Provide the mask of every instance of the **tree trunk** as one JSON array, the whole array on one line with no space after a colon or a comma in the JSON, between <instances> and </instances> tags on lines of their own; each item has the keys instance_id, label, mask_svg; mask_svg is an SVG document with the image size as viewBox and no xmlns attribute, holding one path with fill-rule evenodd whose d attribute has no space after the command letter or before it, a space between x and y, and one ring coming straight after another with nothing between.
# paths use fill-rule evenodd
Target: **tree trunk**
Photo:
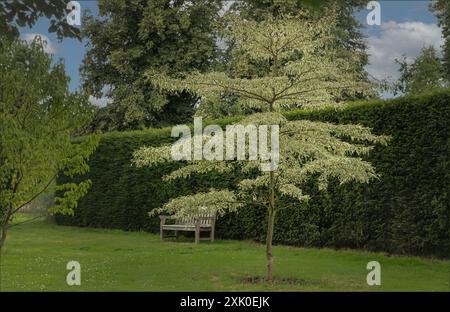
<instances>
[{"instance_id":1,"label":"tree trunk","mask_svg":"<svg viewBox=\"0 0 450 312\"><path fill-rule=\"evenodd\" d=\"M275 186L274 173L272 170L270 173L270 199L268 211L267 229L266 246L267 268L267 274L266 279L269 283L273 283L273 263L272 244L274 228L275 210Z\"/></svg>"},{"instance_id":2,"label":"tree trunk","mask_svg":"<svg viewBox=\"0 0 450 312\"><path fill-rule=\"evenodd\" d=\"M1 236L0 241L0 253L1 255L2 251L7 235L9 223L11 217L12 211L12 207L10 204L6 212L4 219L3 219Z\"/></svg>"},{"instance_id":3,"label":"tree trunk","mask_svg":"<svg viewBox=\"0 0 450 312\"><path fill-rule=\"evenodd\" d=\"M0 254L2 253L2 249L4 245L6 239L8 228L8 223L6 223L2 225L2 231L0 241Z\"/></svg>"}]
</instances>

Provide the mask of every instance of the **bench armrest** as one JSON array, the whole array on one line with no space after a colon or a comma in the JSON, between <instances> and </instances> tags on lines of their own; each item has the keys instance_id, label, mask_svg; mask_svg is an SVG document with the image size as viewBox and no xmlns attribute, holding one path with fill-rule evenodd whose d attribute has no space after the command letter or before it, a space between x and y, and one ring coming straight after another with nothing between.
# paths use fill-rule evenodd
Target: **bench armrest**
<instances>
[{"instance_id":1,"label":"bench armrest","mask_svg":"<svg viewBox=\"0 0 450 312\"><path fill-rule=\"evenodd\" d=\"M161 215L159 216L161 225L164 225L167 219L171 217L166 215L165 215Z\"/></svg>"}]
</instances>

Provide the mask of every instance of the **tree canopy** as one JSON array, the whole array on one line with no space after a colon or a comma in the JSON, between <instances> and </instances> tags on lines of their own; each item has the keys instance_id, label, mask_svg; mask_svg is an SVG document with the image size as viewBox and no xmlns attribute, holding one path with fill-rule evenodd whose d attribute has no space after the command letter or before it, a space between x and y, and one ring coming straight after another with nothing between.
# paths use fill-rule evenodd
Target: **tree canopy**
<instances>
[{"instance_id":1,"label":"tree canopy","mask_svg":"<svg viewBox=\"0 0 450 312\"><path fill-rule=\"evenodd\" d=\"M234 3L232 7L232 11L238 11L240 15L246 18L258 21L262 21L268 17L281 18L285 15L295 15L299 14L299 18L311 20L316 20L325 14L333 6L336 13L336 22L334 26L333 33L334 40L329 42L339 51L344 54L348 52L359 57L354 60L354 64L358 71L361 80L368 81L368 74L364 68L368 63L367 47L364 40L364 36L361 31L361 24L354 15L356 11L366 6L367 1L363 0L338 1L334 0L320 1L280 0L268 0L264 1L252 0L242 0ZM353 98L342 94L343 98L348 100ZM361 93L358 98L365 97Z\"/></svg>"},{"instance_id":2,"label":"tree canopy","mask_svg":"<svg viewBox=\"0 0 450 312\"><path fill-rule=\"evenodd\" d=\"M406 94L418 94L427 91L431 91L448 86L448 81L446 77L445 70L440 59L437 55L437 50L432 46L424 47L418 57L412 63L408 63L408 59L405 55L402 59L397 59L396 61L400 66L400 71L401 75L398 81L394 85L394 92L398 93L399 92Z\"/></svg>"},{"instance_id":3,"label":"tree canopy","mask_svg":"<svg viewBox=\"0 0 450 312\"><path fill-rule=\"evenodd\" d=\"M69 78L65 74L63 62L52 63L52 58L43 51L43 44L39 37L30 44L18 40L10 41L1 35L0 42L0 106L0 213L2 229L0 249L6 239L8 224L12 216L46 190L60 172L70 176L85 173L89 168L86 161L93 152L98 140L94 135L80 143L73 143L75 131L91 119L93 109L86 96L68 91ZM64 214L72 214L78 198L86 192L90 184L89 180L78 183L69 183L58 186L64 195L56 200L56 205L50 209L52 213L58 211Z\"/></svg>"},{"instance_id":4,"label":"tree canopy","mask_svg":"<svg viewBox=\"0 0 450 312\"><path fill-rule=\"evenodd\" d=\"M193 114L196 98L186 94L170 95L145 82L144 73L146 69L166 70L173 73L195 69L202 72L210 68L216 57L216 46L214 24L221 7L221 0L177 1L156 0L152 1L142 0L135 1L113 0L99 0L99 17L87 16L84 20L84 35L89 41L88 50L85 57L82 72L84 88L97 97L108 96L112 102L106 109L106 130L114 130L137 129L148 126L158 126L162 124L183 122Z\"/></svg>"},{"instance_id":5,"label":"tree canopy","mask_svg":"<svg viewBox=\"0 0 450 312\"><path fill-rule=\"evenodd\" d=\"M185 88L197 94L201 94L203 99L218 97L224 92L234 93L239 96L238 102L248 107L253 107L263 111L331 104L345 90L349 95L370 90L371 85L359 79L358 73L353 65L353 61L359 57L355 54L342 55L336 48L329 44L332 39L337 16L332 12L318 20L298 19L299 14L278 19L270 17L260 22L242 19L233 15L230 19L226 34L229 40L235 42L236 46L233 50L236 65L230 72L214 71L203 74L198 71L193 71L185 74L182 80L172 77L157 70L148 70L146 74L148 81L157 85L163 89L179 92ZM254 72L254 64L261 65L258 72Z\"/></svg>"}]
</instances>

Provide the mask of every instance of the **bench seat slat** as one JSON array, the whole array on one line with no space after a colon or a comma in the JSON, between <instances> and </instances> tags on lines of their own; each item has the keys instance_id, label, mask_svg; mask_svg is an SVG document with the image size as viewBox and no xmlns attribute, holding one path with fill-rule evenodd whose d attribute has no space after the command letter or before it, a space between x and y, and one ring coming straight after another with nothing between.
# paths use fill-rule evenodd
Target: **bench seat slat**
<instances>
[{"instance_id":1,"label":"bench seat slat","mask_svg":"<svg viewBox=\"0 0 450 312\"><path fill-rule=\"evenodd\" d=\"M196 226L195 225L179 224L174 224L172 225L163 225L162 228L166 230L181 230L190 231L194 231L196 230ZM212 228L209 226L200 225L200 228L203 230Z\"/></svg>"}]
</instances>

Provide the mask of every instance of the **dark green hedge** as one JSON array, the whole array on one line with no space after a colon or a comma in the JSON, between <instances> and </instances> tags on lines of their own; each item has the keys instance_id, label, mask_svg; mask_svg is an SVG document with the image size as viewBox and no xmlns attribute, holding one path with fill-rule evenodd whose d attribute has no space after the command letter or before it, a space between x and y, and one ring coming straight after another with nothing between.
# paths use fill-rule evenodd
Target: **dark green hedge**
<instances>
[{"instance_id":1,"label":"dark green hedge","mask_svg":"<svg viewBox=\"0 0 450 312\"><path fill-rule=\"evenodd\" d=\"M358 123L372 128L376 134L390 134L393 138L387 147L377 147L368 158L376 167L382 178L368 185L350 184L339 188L333 184L328 191L317 194L308 204L280 211L277 217L274 241L278 243L306 246L368 249L400 254L410 254L449 257L450 153L450 92L442 92L418 97L407 97L386 101L380 100L352 103L339 110L329 109L317 111L295 110L285 114L288 119L307 119L338 123ZM217 185L232 187L234 182L232 177L214 175L198 176L188 181L179 181L172 183L161 182L161 177L174 169L177 164L168 164L155 168L136 169L130 165L131 152L142 145L159 145L171 141L169 129L153 129L142 131L104 134L96 153L90 162L91 168L89 176L93 183L91 190L80 202L74 217L56 216L57 222L61 224L149 231L158 227L158 220L147 218L147 212L167 202L170 198L195 192ZM231 213L218 220L217 236L225 238L264 240L266 211L253 207L246 207L235 214ZM236 119L223 120L218 123L224 125ZM315 194L315 188L311 184L310 191Z\"/></svg>"}]
</instances>

